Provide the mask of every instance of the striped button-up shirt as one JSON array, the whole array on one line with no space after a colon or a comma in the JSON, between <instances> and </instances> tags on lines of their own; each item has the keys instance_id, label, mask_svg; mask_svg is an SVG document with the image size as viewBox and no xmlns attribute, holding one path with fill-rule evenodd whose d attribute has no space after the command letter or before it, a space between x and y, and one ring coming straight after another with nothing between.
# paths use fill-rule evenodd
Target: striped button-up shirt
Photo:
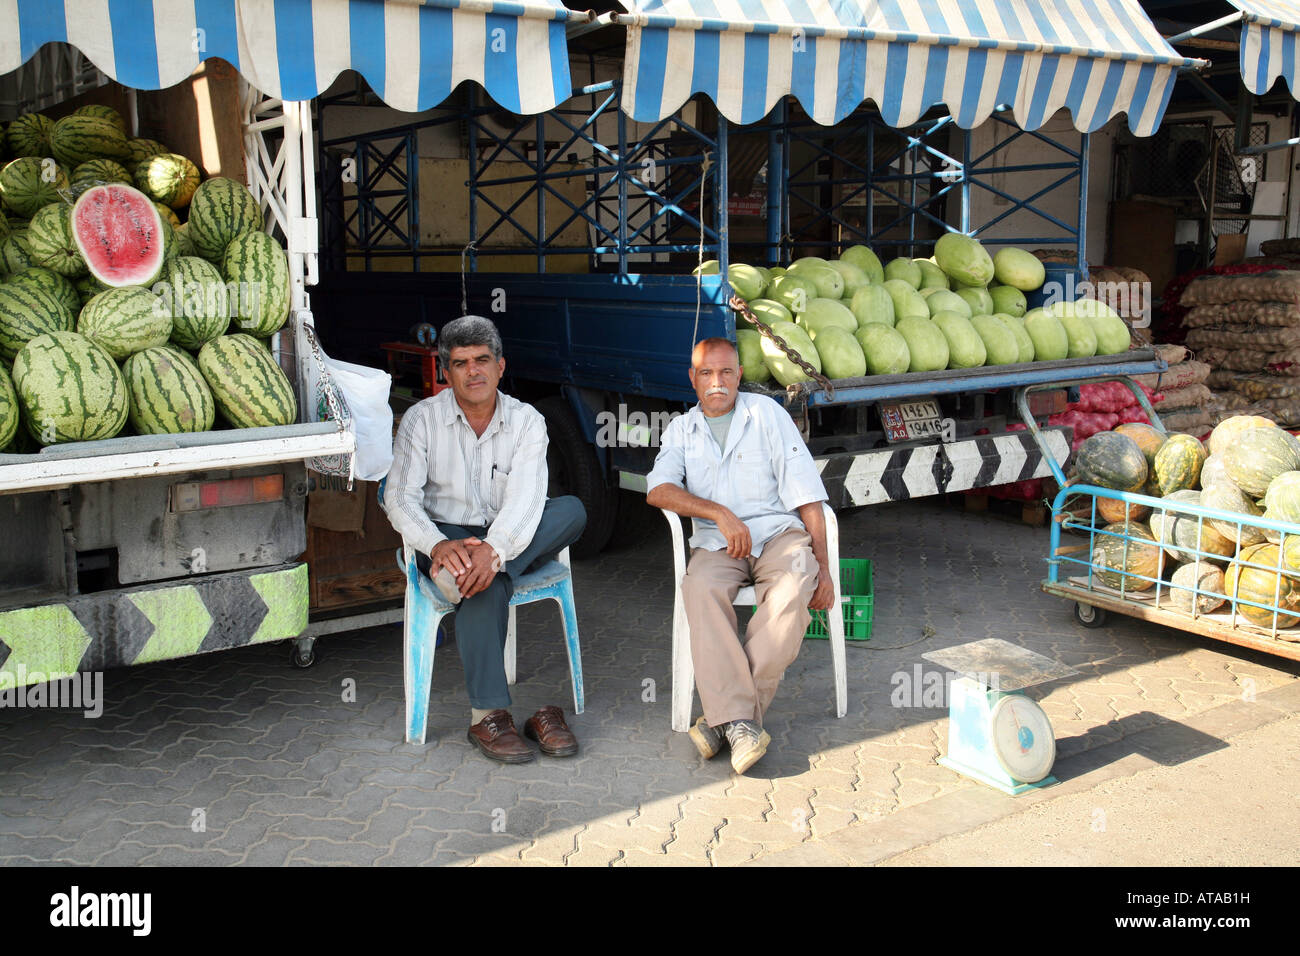
<instances>
[{"instance_id":1,"label":"striped button-up shirt","mask_svg":"<svg viewBox=\"0 0 1300 956\"><path fill-rule=\"evenodd\" d=\"M477 436L449 388L421 402L403 415L394 443L394 458L387 480L383 506L394 528L406 542L426 554L447 537L435 526L434 521L472 527L489 527L485 542L493 547L503 564L523 552L537 530L545 504L548 478L546 456L548 440L544 418L534 408L498 391L495 413L481 436Z\"/></svg>"}]
</instances>

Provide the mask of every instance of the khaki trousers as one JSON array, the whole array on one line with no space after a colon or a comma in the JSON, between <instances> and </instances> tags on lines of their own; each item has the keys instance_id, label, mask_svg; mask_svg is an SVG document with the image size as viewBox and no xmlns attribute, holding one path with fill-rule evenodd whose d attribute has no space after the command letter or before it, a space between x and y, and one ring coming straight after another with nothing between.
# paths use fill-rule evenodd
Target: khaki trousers
<instances>
[{"instance_id":1,"label":"khaki trousers","mask_svg":"<svg viewBox=\"0 0 1300 956\"><path fill-rule=\"evenodd\" d=\"M797 657L810 617L808 603L817 586L818 568L807 531L791 528L766 542L759 558L734 559L723 550L694 549L681 588L690 634L695 678L706 721L712 726L742 719L761 722L787 666ZM732 602L741 587L754 583L758 606L741 641L737 632L737 616Z\"/></svg>"}]
</instances>

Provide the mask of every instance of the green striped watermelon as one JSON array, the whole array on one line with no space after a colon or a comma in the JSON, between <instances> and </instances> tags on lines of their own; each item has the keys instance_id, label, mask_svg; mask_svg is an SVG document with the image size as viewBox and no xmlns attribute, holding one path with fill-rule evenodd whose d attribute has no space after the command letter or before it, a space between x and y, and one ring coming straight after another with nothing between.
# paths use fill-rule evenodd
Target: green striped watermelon
<instances>
[{"instance_id":1,"label":"green striped watermelon","mask_svg":"<svg viewBox=\"0 0 1300 956\"><path fill-rule=\"evenodd\" d=\"M12 231L8 238L0 242L0 273L11 275L19 273L30 267L32 263L28 254L27 228L23 227Z\"/></svg>"},{"instance_id":2,"label":"green striped watermelon","mask_svg":"<svg viewBox=\"0 0 1300 956\"><path fill-rule=\"evenodd\" d=\"M72 207L64 202L55 202L39 210L31 221L28 233L29 257L34 265L50 269L58 274L74 278L88 271L86 263L79 250L72 231Z\"/></svg>"},{"instance_id":3,"label":"green striped watermelon","mask_svg":"<svg viewBox=\"0 0 1300 956\"><path fill-rule=\"evenodd\" d=\"M92 159L77 166L72 172L70 179L70 192L76 197L92 186L115 182L132 184L132 176L121 163L111 159Z\"/></svg>"},{"instance_id":4,"label":"green striped watermelon","mask_svg":"<svg viewBox=\"0 0 1300 956\"><path fill-rule=\"evenodd\" d=\"M91 116L110 121L125 134L126 130L126 124L124 119L116 109L110 106L97 104L88 104L77 108L72 115L79 116Z\"/></svg>"},{"instance_id":5,"label":"green striped watermelon","mask_svg":"<svg viewBox=\"0 0 1300 956\"><path fill-rule=\"evenodd\" d=\"M181 349L170 346L159 346L145 349L134 354L124 363L123 370L130 398L129 420L138 434L164 434L197 432L211 429L214 423L216 406L212 392L194 360Z\"/></svg>"},{"instance_id":6,"label":"green striped watermelon","mask_svg":"<svg viewBox=\"0 0 1300 956\"><path fill-rule=\"evenodd\" d=\"M173 230L180 227L182 224L179 218L171 208L155 200L154 205L158 211L161 218L171 226Z\"/></svg>"},{"instance_id":7,"label":"green striped watermelon","mask_svg":"<svg viewBox=\"0 0 1300 956\"><path fill-rule=\"evenodd\" d=\"M142 162L152 156L166 154L170 151L161 143L155 140L144 138L137 138L128 140L127 147L127 155L122 162L129 172L134 174L135 168Z\"/></svg>"},{"instance_id":8,"label":"green striped watermelon","mask_svg":"<svg viewBox=\"0 0 1300 956\"><path fill-rule=\"evenodd\" d=\"M147 158L136 166L133 175L135 186L156 201L174 209L183 208L189 204L199 184L199 170L189 159L178 154L170 153Z\"/></svg>"},{"instance_id":9,"label":"green striped watermelon","mask_svg":"<svg viewBox=\"0 0 1300 956\"><path fill-rule=\"evenodd\" d=\"M72 212L72 225L75 241L91 273L105 285L115 287L152 284L162 271L166 256L165 243L168 227L163 223L153 202L133 187L122 184L111 184L90 188L78 198Z\"/></svg>"},{"instance_id":10,"label":"green striped watermelon","mask_svg":"<svg viewBox=\"0 0 1300 956\"><path fill-rule=\"evenodd\" d=\"M83 303L72 280L48 269L33 266L10 277L7 281L10 285L41 288L60 302L75 316L80 310Z\"/></svg>"},{"instance_id":11,"label":"green striped watermelon","mask_svg":"<svg viewBox=\"0 0 1300 956\"><path fill-rule=\"evenodd\" d=\"M20 420L20 406L15 388L11 377L5 365L0 363L0 449L5 449L13 439L17 431Z\"/></svg>"},{"instance_id":12,"label":"green striped watermelon","mask_svg":"<svg viewBox=\"0 0 1300 956\"><path fill-rule=\"evenodd\" d=\"M10 156L17 157L43 157L52 156L50 141L54 123L47 117L37 112L20 116L11 122L5 133L5 145Z\"/></svg>"},{"instance_id":13,"label":"green striped watermelon","mask_svg":"<svg viewBox=\"0 0 1300 956\"><path fill-rule=\"evenodd\" d=\"M72 114L55 121L50 137L50 144L55 159L71 168L94 158L125 159L129 154L126 135L112 121L101 117Z\"/></svg>"},{"instance_id":14,"label":"green striped watermelon","mask_svg":"<svg viewBox=\"0 0 1300 956\"><path fill-rule=\"evenodd\" d=\"M102 348L75 332L60 331L38 336L25 345L14 361L14 380L28 429L37 440L46 445L70 441L87 441L111 438L118 434L127 420L129 403L124 379L116 363Z\"/></svg>"},{"instance_id":15,"label":"green striped watermelon","mask_svg":"<svg viewBox=\"0 0 1300 956\"><path fill-rule=\"evenodd\" d=\"M169 254L177 256L196 256L197 254L189 235L187 222L173 227L172 244Z\"/></svg>"},{"instance_id":16,"label":"green striped watermelon","mask_svg":"<svg viewBox=\"0 0 1300 956\"><path fill-rule=\"evenodd\" d=\"M223 275L230 285L232 325L241 331L256 337L271 336L286 323L290 307L290 278L287 255L273 237L261 231L249 231L238 236L228 245L223 262Z\"/></svg>"},{"instance_id":17,"label":"green striped watermelon","mask_svg":"<svg viewBox=\"0 0 1300 956\"><path fill-rule=\"evenodd\" d=\"M227 287L219 272L213 265L198 257L177 257L168 262L163 280L154 287L170 309L173 322L172 342L191 351L198 351L207 343L224 334L230 325L230 318Z\"/></svg>"},{"instance_id":18,"label":"green striped watermelon","mask_svg":"<svg viewBox=\"0 0 1300 956\"><path fill-rule=\"evenodd\" d=\"M138 351L166 344L172 332L172 320L167 304L154 293L143 287L124 287L110 289L95 296L83 307L78 318L76 331L102 347L119 363Z\"/></svg>"},{"instance_id":19,"label":"green striped watermelon","mask_svg":"<svg viewBox=\"0 0 1300 956\"><path fill-rule=\"evenodd\" d=\"M32 339L46 333L58 331L72 331L75 317L65 306L45 290L6 283L0 286L0 358L7 362L12 361L24 345Z\"/></svg>"},{"instance_id":20,"label":"green striped watermelon","mask_svg":"<svg viewBox=\"0 0 1300 956\"><path fill-rule=\"evenodd\" d=\"M251 230L262 231L263 217L256 200L245 186L229 178L217 177L206 181L199 186L191 200L188 221L190 237L199 255L212 262L221 262L226 248L235 237Z\"/></svg>"},{"instance_id":21,"label":"green striped watermelon","mask_svg":"<svg viewBox=\"0 0 1300 956\"><path fill-rule=\"evenodd\" d=\"M0 193L5 205L22 218L30 219L40 208L61 200L61 193L69 190L70 184L67 171L49 158L25 157L9 162L0 172Z\"/></svg>"},{"instance_id":22,"label":"green striped watermelon","mask_svg":"<svg viewBox=\"0 0 1300 956\"><path fill-rule=\"evenodd\" d=\"M111 287L102 283L91 274L76 278L73 283L78 295L80 303L76 311L80 310L91 298Z\"/></svg>"},{"instance_id":23,"label":"green striped watermelon","mask_svg":"<svg viewBox=\"0 0 1300 956\"><path fill-rule=\"evenodd\" d=\"M265 427L291 424L296 420L297 410L292 384L268 351L253 337L242 334L219 336L204 346L198 356L199 368L210 387L222 416L234 427Z\"/></svg>"}]
</instances>

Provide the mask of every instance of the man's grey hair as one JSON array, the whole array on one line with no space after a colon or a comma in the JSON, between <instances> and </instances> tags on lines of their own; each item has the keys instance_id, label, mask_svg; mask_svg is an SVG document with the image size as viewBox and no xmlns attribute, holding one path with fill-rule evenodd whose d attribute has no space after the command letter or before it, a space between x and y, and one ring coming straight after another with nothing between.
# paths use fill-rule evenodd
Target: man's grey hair
<instances>
[{"instance_id":1,"label":"man's grey hair","mask_svg":"<svg viewBox=\"0 0 1300 956\"><path fill-rule=\"evenodd\" d=\"M444 369L450 366L450 353L453 348L487 345L496 361L502 358L502 341L494 323L486 318L474 315L466 315L447 323L443 328L438 338L439 360Z\"/></svg>"}]
</instances>

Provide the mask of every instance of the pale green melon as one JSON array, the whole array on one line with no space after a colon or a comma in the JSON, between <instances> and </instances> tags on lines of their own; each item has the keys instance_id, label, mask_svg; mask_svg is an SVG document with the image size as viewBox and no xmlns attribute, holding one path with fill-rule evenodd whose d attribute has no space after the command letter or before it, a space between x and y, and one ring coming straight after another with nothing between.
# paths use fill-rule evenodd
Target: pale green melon
<instances>
[{"instance_id":1,"label":"pale green melon","mask_svg":"<svg viewBox=\"0 0 1300 956\"><path fill-rule=\"evenodd\" d=\"M883 324L892 328L895 322L895 310L894 301L887 289L881 285L872 284L860 288L854 295L850 304L850 308L858 322L859 328L868 324Z\"/></svg>"}]
</instances>

